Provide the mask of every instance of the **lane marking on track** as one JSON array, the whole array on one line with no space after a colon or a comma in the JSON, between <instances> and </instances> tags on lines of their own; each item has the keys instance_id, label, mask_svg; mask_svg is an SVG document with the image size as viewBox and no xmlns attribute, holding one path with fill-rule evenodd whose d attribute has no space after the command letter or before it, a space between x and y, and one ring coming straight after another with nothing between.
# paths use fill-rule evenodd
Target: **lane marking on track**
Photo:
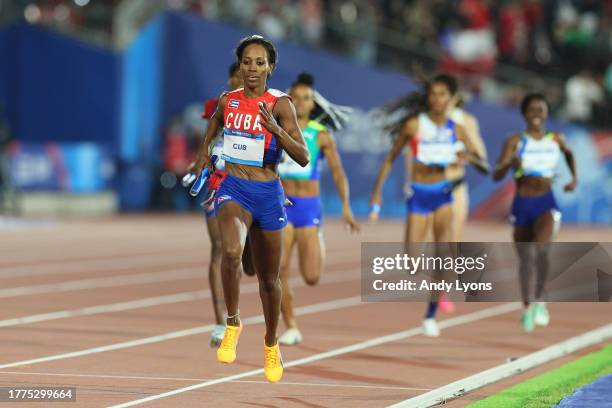
<instances>
[{"instance_id":1,"label":"lane marking on track","mask_svg":"<svg viewBox=\"0 0 612 408\"><path fill-rule=\"evenodd\" d=\"M29 264L7 265L0 265L0 279L42 276L50 276L66 274L81 274L84 269L91 268L86 274L91 273L127 270L131 269L151 267L163 267L172 268L177 263L176 259L180 257L180 262L186 264L180 266L196 266L209 263L208 255L203 257L193 248L179 248L170 251L154 253L118 254L110 254L92 255L92 258L84 259L68 259L46 260ZM345 253L345 249L328 250L328 254Z\"/></svg>"},{"instance_id":2,"label":"lane marking on track","mask_svg":"<svg viewBox=\"0 0 612 408\"><path fill-rule=\"evenodd\" d=\"M84 269L92 268L91 273L126 270L138 268L157 267L164 267L171 268L177 264L176 259L173 259L173 254L167 254L126 255L119 258L103 259L77 260L67 260L63 262L51 263L43 263L31 265L5 266L0 267L0 279L40 276L52 276L62 274L77 274L82 273ZM190 257L180 254L181 262L190 263L196 266L201 263L201 259L194 255Z\"/></svg>"},{"instance_id":3,"label":"lane marking on track","mask_svg":"<svg viewBox=\"0 0 612 408\"><path fill-rule=\"evenodd\" d=\"M166 381L187 381L191 382L202 381L209 381L212 379L198 378L166 377L136 376L110 375L98 374L55 373L32 372L0 371L0 375L5 374L17 375L34 376L66 377L104 379L137 380ZM359 384L331 383L301 382L282 382L283 385L307 386L320 387L353 388L372 389L404 390L409 391L428 391L432 388L390 386ZM267 381L243 380L238 380L233 383L260 384L267 384Z\"/></svg>"},{"instance_id":4,"label":"lane marking on track","mask_svg":"<svg viewBox=\"0 0 612 408\"><path fill-rule=\"evenodd\" d=\"M106 313L124 311L170 304L205 299L210 299L211 295L210 290L199 290L152 297L129 301L71 309L19 317L10 319L0 320L0 327L8 327L54 320L67 318L87 316ZM355 273L349 273L350 270L340 270L340 271L324 275L319 283L321 285L352 281L359 276ZM258 283L249 283L241 286L241 294L258 293L259 289ZM292 277L289 281L294 288L307 286L301 277Z\"/></svg>"},{"instance_id":5,"label":"lane marking on track","mask_svg":"<svg viewBox=\"0 0 612 408\"><path fill-rule=\"evenodd\" d=\"M174 339L211 332L214 328L214 324L187 329L169 332L161 335L152 336L133 340L66 353L20 361L11 363L1 364L0 369L36 364L90 355L133 347L151 344ZM361 296L352 297L329 301L306 306L299 307L295 309L295 315L305 315L364 304L361 301ZM258 315L241 320L245 324L257 324L264 323L264 315Z\"/></svg>"},{"instance_id":6,"label":"lane marking on track","mask_svg":"<svg viewBox=\"0 0 612 408\"><path fill-rule=\"evenodd\" d=\"M283 365L286 368L303 365L314 362L343 355L376 346L416 336L422 334L422 329L419 327L375 338L348 346L331 350L288 362ZM256 375L263 375L263 369L256 369L204 382L159 394L109 407L110 408L124 408L138 405L190 391L228 382L239 380ZM518 303L510 303L459 316L439 322L440 328L446 328L466 324L518 310L523 306Z\"/></svg>"},{"instance_id":7,"label":"lane marking on track","mask_svg":"<svg viewBox=\"0 0 612 408\"><path fill-rule=\"evenodd\" d=\"M0 298L9 298L41 294L56 293L88 289L104 288L173 281L203 278L203 274L201 268L195 267L190 268L176 269L152 273L147 273L123 275L99 278L85 279L38 285L0 289Z\"/></svg>"},{"instance_id":8,"label":"lane marking on track","mask_svg":"<svg viewBox=\"0 0 612 408\"><path fill-rule=\"evenodd\" d=\"M521 373L538 366L567 355L584 348L603 342L612 337L612 323L599 328L565 340L543 349L520 358L514 361L500 365L454 382L426 393L390 406L390 408L425 408L439 405L474 390L501 380Z\"/></svg>"}]
</instances>

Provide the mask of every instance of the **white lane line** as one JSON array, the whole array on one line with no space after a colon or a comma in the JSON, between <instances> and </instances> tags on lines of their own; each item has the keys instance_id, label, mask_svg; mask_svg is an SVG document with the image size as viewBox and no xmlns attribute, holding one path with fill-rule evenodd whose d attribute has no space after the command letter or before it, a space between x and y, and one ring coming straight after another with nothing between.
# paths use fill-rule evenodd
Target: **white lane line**
<instances>
[{"instance_id":1,"label":"white lane line","mask_svg":"<svg viewBox=\"0 0 612 408\"><path fill-rule=\"evenodd\" d=\"M416 336L422 333L422 329L419 327L375 338L348 346L313 355L285 363L283 367L287 368L302 365L325 359L331 358L380 345ZM251 376L263 374L263 368L253 370L193 385L163 393L109 407L110 408L124 408L133 406L168 397L190 391L228 382L242 379ZM459 316L440 322L439 327L446 328L466 324L520 309L522 305L515 303L510 303Z\"/></svg>"},{"instance_id":2,"label":"white lane line","mask_svg":"<svg viewBox=\"0 0 612 408\"><path fill-rule=\"evenodd\" d=\"M130 301L65 310L19 317L4 320L0 320L0 328L41 322L66 318L86 316L114 312L124 311L190 301L208 299L212 296L209 290L199 290L146 298ZM325 274L319 284L321 285L354 280L360 276L355 273L348 273L348 270L343 270L338 272ZM241 286L241 293L256 293L259 289L258 283L250 283ZM301 277L294 277L289 280L292 287L301 287L306 285Z\"/></svg>"},{"instance_id":3,"label":"white lane line","mask_svg":"<svg viewBox=\"0 0 612 408\"><path fill-rule=\"evenodd\" d=\"M190 382L199 381L209 381L212 379L198 378L168 377L134 376L91 374L61 373L29 372L7 371L0 371L0 375L5 374L15 375L36 376L65 377L102 379L139 380L162 381L186 381ZM428 391L432 388L411 387L356 384L334 383L300 382L283 382L282 385L310 386L317 387L357 388L368 389L382 389L395 390L418 391ZM267 381L243 380L239 380L234 383L259 384L267 384Z\"/></svg>"},{"instance_id":4,"label":"white lane line","mask_svg":"<svg viewBox=\"0 0 612 408\"><path fill-rule=\"evenodd\" d=\"M61 274L70 274L81 273L84 269L92 268L90 273L150 267L174 267L177 263L175 258L180 257L181 262L201 263L202 257L193 256L191 257L180 252L178 253L153 254L143 255L128 255L113 259L67 260L63 262L0 267L0 279L17 277L46 276ZM165 266L162 262L166 259Z\"/></svg>"},{"instance_id":5,"label":"white lane line","mask_svg":"<svg viewBox=\"0 0 612 408\"><path fill-rule=\"evenodd\" d=\"M424 408L436 406L463 395L471 391L515 375L587 347L603 342L612 337L612 323L571 338L520 358L512 362L503 364L451 383L426 393L390 406L390 408Z\"/></svg>"},{"instance_id":6,"label":"white lane line","mask_svg":"<svg viewBox=\"0 0 612 408\"><path fill-rule=\"evenodd\" d=\"M16 267L43 266L51 267L97 259L99 263L118 258L125 258L155 256L179 257L191 251L196 251L199 247L195 244L191 245L191 249L177 242L170 246L160 245L156 240L143 245L135 246L129 241L120 238L112 240L104 241L65 240L65 242L54 242L55 247L44 249L47 243L43 242L35 243L30 239L18 244L16 248L0 250L0 254L4 255L0 261L0 271L10 270ZM74 252L66 253L65 248L77 247L84 248L84 252ZM31 249L33 246L37 246L38 251L34 253ZM172 237L164 236L167 241ZM143 237L132 237L136 240ZM30 248L22 251L20 248Z\"/></svg>"},{"instance_id":7,"label":"white lane line","mask_svg":"<svg viewBox=\"0 0 612 408\"><path fill-rule=\"evenodd\" d=\"M204 272L199 267L192 267L181 269L171 269L164 271L153 273L149 272L147 273L123 275L99 278L85 279L46 284L0 289L0 298L8 298L41 294L55 293L78 290L104 288L171 281L204 278Z\"/></svg>"},{"instance_id":8,"label":"white lane line","mask_svg":"<svg viewBox=\"0 0 612 408\"><path fill-rule=\"evenodd\" d=\"M215 325L211 324L182 330L170 332L164 334L123 342L66 353L10 363L0 365L0 369L2 369L35 364L89 355L156 343L168 340L211 332ZM347 307L356 306L361 304L361 296L357 296L300 307L295 309L296 315L305 315ZM264 315L250 317L242 320L244 324L258 324L264 322Z\"/></svg>"},{"instance_id":9,"label":"white lane line","mask_svg":"<svg viewBox=\"0 0 612 408\"><path fill-rule=\"evenodd\" d=\"M198 291L193 291L140 299L138 300L86 307L77 309L64 310L26 316L4 320L0 320L0 327L9 327L73 317L89 316L99 314L131 310L175 303L199 300L203 299L210 298L210 291L200 290Z\"/></svg>"},{"instance_id":10,"label":"white lane line","mask_svg":"<svg viewBox=\"0 0 612 408\"><path fill-rule=\"evenodd\" d=\"M96 259L59 259L46 263L46 259L33 264L5 265L0 265L0 279L4 279L16 277L49 276L61 274L74 274L81 273L84 269L91 268L87 273L103 272L150 267L175 267L177 257L181 263L199 265L208 264L208 254L203 256L197 252L195 245L193 249L178 248L174 250L162 253L140 254L109 254L93 255ZM328 253L343 253L347 250L334 250Z\"/></svg>"}]
</instances>

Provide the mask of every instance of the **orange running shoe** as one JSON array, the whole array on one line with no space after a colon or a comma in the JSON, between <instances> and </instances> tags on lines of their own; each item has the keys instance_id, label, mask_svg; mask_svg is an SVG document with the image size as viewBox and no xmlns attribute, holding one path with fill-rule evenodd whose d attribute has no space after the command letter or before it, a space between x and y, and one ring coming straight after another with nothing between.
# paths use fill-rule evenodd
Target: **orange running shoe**
<instances>
[{"instance_id":1,"label":"orange running shoe","mask_svg":"<svg viewBox=\"0 0 612 408\"><path fill-rule=\"evenodd\" d=\"M271 347L266 346L264 342L264 373L267 380L271 383L275 383L279 381L282 377L283 373L283 364L279 346L278 343Z\"/></svg>"},{"instance_id":2,"label":"orange running shoe","mask_svg":"<svg viewBox=\"0 0 612 408\"><path fill-rule=\"evenodd\" d=\"M217 350L217 360L222 363L230 364L234 362L236 358L236 349L238 341L242 328L242 324L239 326L226 325L224 336L220 346Z\"/></svg>"}]
</instances>

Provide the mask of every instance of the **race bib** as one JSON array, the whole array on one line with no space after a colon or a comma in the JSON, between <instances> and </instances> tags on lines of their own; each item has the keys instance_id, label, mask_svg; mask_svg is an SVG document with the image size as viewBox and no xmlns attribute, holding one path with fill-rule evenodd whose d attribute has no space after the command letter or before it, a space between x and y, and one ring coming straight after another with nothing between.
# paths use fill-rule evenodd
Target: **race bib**
<instances>
[{"instance_id":1,"label":"race bib","mask_svg":"<svg viewBox=\"0 0 612 408\"><path fill-rule=\"evenodd\" d=\"M549 149L544 151L531 151L521 157L521 167L525 175L530 175L548 177L553 177L560 155L558 151L559 150Z\"/></svg>"},{"instance_id":2,"label":"race bib","mask_svg":"<svg viewBox=\"0 0 612 408\"><path fill-rule=\"evenodd\" d=\"M528 175L550 177L554 175L560 156L560 149L558 144L551 135L541 140L534 140L524 136L520 149L519 156L521 163L521 170L524 175Z\"/></svg>"},{"instance_id":3,"label":"race bib","mask_svg":"<svg viewBox=\"0 0 612 408\"><path fill-rule=\"evenodd\" d=\"M247 132L228 129L224 129L223 153L221 158L227 162L255 166L263 166L263 162L265 147L265 138L264 134L254 134Z\"/></svg>"},{"instance_id":4,"label":"race bib","mask_svg":"<svg viewBox=\"0 0 612 408\"><path fill-rule=\"evenodd\" d=\"M454 162L457 160L457 147L454 143L444 142L420 142L418 146L417 159L421 163L433 165L440 165L444 166Z\"/></svg>"}]
</instances>

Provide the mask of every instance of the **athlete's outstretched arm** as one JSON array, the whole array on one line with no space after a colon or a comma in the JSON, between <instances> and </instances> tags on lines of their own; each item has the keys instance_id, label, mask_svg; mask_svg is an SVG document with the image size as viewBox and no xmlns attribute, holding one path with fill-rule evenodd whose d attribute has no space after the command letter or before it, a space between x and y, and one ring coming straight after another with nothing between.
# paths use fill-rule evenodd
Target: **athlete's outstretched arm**
<instances>
[{"instance_id":1,"label":"athlete's outstretched arm","mask_svg":"<svg viewBox=\"0 0 612 408\"><path fill-rule=\"evenodd\" d=\"M469 163L475 166L478 171L484 174L488 174L490 170L489 165L485 158L482 157L476 146L468 135L464 127L458 125L456 126L457 138L463 142L467 150L467 158Z\"/></svg>"},{"instance_id":2,"label":"athlete's outstretched arm","mask_svg":"<svg viewBox=\"0 0 612 408\"><path fill-rule=\"evenodd\" d=\"M342 165L340 157L338 153L334 137L330 133L323 131L318 134L317 140L320 144L320 148L331 170L333 180L335 184L342 203L343 213L343 219L352 231L358 231L361 229L355 220L350 205L350 199L349 184Z\"/></svg>"},{"instance_id":3,"label":"athlete's outstretched arm","mask_svg":"<svg viewBox=\"0 0 612 408\"><path fill-rule=\"evenodd\" d=\"M224 92L220 97L216 111L211 118L203 140L199 148L195 164L188 169L188 171L194 171L198 177L204 168L205 167L212 167L209 151L210 144L217 134L219 130L223 128L223 123L224 107L226 99L226 95ZM210 168L211 173L214 169Z\"/></svg>"},{"instance_id":4,"label":"athlete's outstretched arm","mask_svg":"<svg viewBox=\"0 0 612 408\"><path fill-rule=\"evenodd\" d=\"M278 141L287 154L304 168L310 162L309 153L302 135L301 130L297 122L297 118L295 108L288 98L282 97L276 102L272 113L265 104L261 103L260 106L261 124L272 133L276 136ZM275 116L279 118L280 124L276 121Z\"/></svg>"},{"instance_id":5,"label":"athlete's outstretched arm","mask_svg":"<svg viewBox=\"0 0 612 408\"><path fill-rule=\"evenodd\" d=\"M390 151L385 158L379 170L370 200L371 205L377 204L380 205L381 203L382 188L391 169L393 163L402 150L412 138L416 132L418 124L416 117L412 117L405 122L400 131L400 133L396 139Z\"/></svg>"},{"instance_id":6,"label":"athlete's outstretched arm","mask_svg":"<svg viewBox=\"0 0 612 408\"><path fill-rule=\"evenodd\" d=\"M520 162L516 155L517 146L520 139L520 134L514 134L508 138L504 144L502 151L497 161L493 176L493 181L499 181L504 178L506 174L511 167L518 168L520 167Z\"/></svg>"},{"instance_id":7,"label":"athlete's outstretched arm","mask_svg":"<svg viewBox=\"0 0 612 408\"><path fill-rule=\"evenodd\" d=\"M482 137L480 130L479 122L475 116L465 111L464 115L465 117L463 126L465 130L466 134L468 138L472 143L480 158L487 161L487 153L486 146Z\"/></svg>"},{"instance_id":8,"label":"athlete's outstretched arm","mask_svg":"<svg viewBox=\"0 0 612 408\"><path fill-rule=\"evenodd\" d=\"M559 144L560 148L564 155L567 164L572 176L572 180L564 186L564 191L569 192L574 190L577 184L577 174L576 170L575 157L572 150L571 150L562 134L557 134L557 140Z\"/></svg>"}]
</instances>

